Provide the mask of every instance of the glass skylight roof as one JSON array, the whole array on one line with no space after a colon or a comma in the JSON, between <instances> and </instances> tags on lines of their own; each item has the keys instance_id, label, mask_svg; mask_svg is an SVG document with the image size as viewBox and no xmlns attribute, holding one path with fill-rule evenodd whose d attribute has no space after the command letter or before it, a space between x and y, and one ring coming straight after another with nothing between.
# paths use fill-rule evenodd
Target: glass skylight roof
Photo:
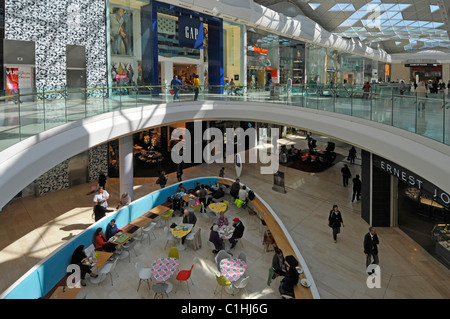
<instances>
[{"instance_id":1,"label":"glass skylight roof","mask_svg":"<svg viewBox=\"0 0 450 319\"><path fill-rule=\"evenodd\" d=\"M318 3L308 3L310 7L314 10L315 10L322 4Z\"/></svg>"},{"instance_id":2,"label":"glass skylight roof","mask_svg":"<svg viewBox=\"0 0 450 319\"><path fill-rule=\"evenodd\" d=\"M434 47L439 46L450 48L449 36L446 29L440 28L445 24L439 22L404 20L402 12L412 4L381 3L381 0L373 0L356 11L352 4L346 3L337 4L330 9L330 11L355 11L339 27L348 29L338 34L345 37L359 37L362 41L369 42L376 42L396 39L396 45L402 44L399 40L408 40L410 43L403 47L407 50L414 50ZM440 6L430 5L430 12L438 11Z\"/></svg>"},{"instance_id":3,"label":"glass skylight roof","mask_svg":"<svg viewBox=\"0 0 450 319\"><path fill-rule=\"evenodd\" d=\"M346 3L344 4L337 4L330 9L328 10L331 11L355 11L354 5Z\"/></svg>"}]
</instances>

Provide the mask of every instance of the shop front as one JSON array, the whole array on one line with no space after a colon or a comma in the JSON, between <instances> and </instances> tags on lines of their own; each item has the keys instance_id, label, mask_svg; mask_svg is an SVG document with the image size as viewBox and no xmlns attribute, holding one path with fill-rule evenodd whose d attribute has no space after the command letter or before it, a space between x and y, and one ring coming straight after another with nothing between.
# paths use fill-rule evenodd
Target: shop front
<instances>
[{"instance_id":1,"label":"shop front","mask_svg":"<svg viewBox=\"0 0 450 319\"><path fill-rule=\"evenodd\" d=\"M279 37L260 30L257 30L253 28L247 28L247 82L250 89L269 90L270 85L280 84L279 69Z\"/></svg>"},{"instance_id":2,"label":"shop front","mask_svg":"<svg viewBox=\"0 0 450 319\"><path fill-rule=\"evenodd\" d=\"M221 19L156 1L113 0L109 4L109 26L110 82L112 86L141 85L161 85L166 88L176 74L186 86L190 86L193 81L194 75L198 75L201 84L209 84L216 88L223 84L223 23Z\"/></svg>"},{"instance_id":3,"label":"shop front","mask_svg":"<svg viewBox=\"0 0 450 319\"><path fill-rule=\"evenodd\" d=\"M363 188L362 199L362 218L373 226L388 227L398 227L402 230L431 254L450 268L450 195L422 177L397 164L373 154L363 151L362 171ZM370 174L370 165L372 165L372 174ZM367 193L372 189L372 194Z\"/></svg>"}]
</instances>

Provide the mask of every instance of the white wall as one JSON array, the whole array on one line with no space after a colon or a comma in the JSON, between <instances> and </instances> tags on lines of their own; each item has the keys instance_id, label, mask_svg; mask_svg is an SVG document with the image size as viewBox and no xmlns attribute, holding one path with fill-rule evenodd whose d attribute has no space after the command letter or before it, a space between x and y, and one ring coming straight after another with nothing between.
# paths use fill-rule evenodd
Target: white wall
<instances>
[{"instance_id":1,"label":"white wall","mask_svg":"<svg viewBox=\"0 0 450 319\"><path fill-rule=\"evenodd\" d=\"M0 207L2 207L20 191L45 172L65 160L92 147L145 128L177 122L206 119L213 120L244 120L276 123L294 127L299 127L344 141L374 153L399 164L426 179L445 191L450 191L450 147L443 144L407 131L370 121L344 115L297 107L274 104L211 101L202 103L194 102L181 102L174 104L151 105L102 114L59 126L26 139L8 148L0 153Z\"/></svg>"}]
</instances>

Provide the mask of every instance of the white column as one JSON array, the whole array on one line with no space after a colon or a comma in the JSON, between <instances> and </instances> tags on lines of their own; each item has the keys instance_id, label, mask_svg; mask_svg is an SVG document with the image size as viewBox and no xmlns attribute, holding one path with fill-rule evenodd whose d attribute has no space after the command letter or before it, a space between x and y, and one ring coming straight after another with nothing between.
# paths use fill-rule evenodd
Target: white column
<instances>
[{"instance_id":1,"label":"white column","mask_svg":"<svg viewBox=\"0 0 450 319\"><path fill-rule=\"evenodd\" d=\"M173 62L169 61L162 61L161 64L161 84L166 86L170 86L170 84L173 78Z\"/></svg>"},{"instance_id":2,"label":"white column","mask_svg":"<svg viewBox=\"0 0 450 319\"><path fill-rule=\"evenodd\" d=\"M119 169L120 191L120 195L124 192L128 193L132 201L134 200L133 187L134 184L133 179L133 135L127 135L119 139Z\"/></svg>"}]
</instances>

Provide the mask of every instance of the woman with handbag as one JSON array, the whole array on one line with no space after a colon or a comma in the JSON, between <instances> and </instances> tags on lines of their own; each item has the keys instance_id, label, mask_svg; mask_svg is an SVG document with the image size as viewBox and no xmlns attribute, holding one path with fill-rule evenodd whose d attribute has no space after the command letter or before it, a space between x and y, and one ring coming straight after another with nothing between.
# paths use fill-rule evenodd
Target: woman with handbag
<instances>
[{"instance_id":1,"label":"woman with handbag","mask_svg":"<svg viewBox=\"0 0 450 319\"><path fill-rule=\"evenodd\" d=\"M328 220L328 224L332 229L333 237L335 244L337 241L337 234L339 234L341 225L341 223L343 228L345 226L344 225L341 213L338 208L338 205L333 205L333 209L330 212Z\"/></svg>"}]
</instances>

